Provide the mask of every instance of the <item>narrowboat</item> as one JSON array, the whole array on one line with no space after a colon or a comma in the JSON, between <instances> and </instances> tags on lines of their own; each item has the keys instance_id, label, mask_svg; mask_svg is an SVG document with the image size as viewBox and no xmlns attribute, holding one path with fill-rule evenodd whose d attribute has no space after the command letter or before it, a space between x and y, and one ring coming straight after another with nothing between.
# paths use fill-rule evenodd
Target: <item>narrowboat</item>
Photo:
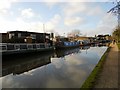
<instances>
[{"instance_id":1,"label":"narrowboat","mask_svg":"<svg viewBox=\"0 0 120 90\"><path fill-rule=\"evenodd\" d=\"M65 49L70 48L79 47L80 43L79 41L63 41L61 42L57 42L55 45L55 49Z\"/></svg>"},{"instance_id":2,"label":"narrowboat","mask_svg":"<svg viewBox=\"0 0 120 90\"><path fill-rule=\"evenodd\" d=\"M46 44L48 43L35 43L31 44L23 43L3 43L1 44L0 45L0 53L2 53L2 56L7 56L5 55L9 56L7 55L11 56L14 55L27 54L34 53L38 53L42 51L42 52L45 51L49 51L54 50L54 47L49 44L51 43Z\"/></svg>"},{"instance_id":3,"label":"narrowboat","mask_svg":"<svg viewBox=\"0 0 120 90\"><path fill-rule=\"evenodd\" d=\"M88 40L79 40L80 44L80 46L84 46L91 45L90 41Z\"/></svg>"}]
</instances>

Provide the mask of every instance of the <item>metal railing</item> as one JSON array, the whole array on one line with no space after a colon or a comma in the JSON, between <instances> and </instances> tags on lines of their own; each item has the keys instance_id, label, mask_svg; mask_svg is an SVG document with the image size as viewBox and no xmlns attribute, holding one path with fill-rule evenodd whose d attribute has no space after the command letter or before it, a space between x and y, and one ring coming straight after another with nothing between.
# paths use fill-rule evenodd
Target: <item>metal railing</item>
<instances>
[{"instance_id":1,"label":"metal railing","mask_svg":"<svg viewBox=\"0 0 120 90\"><path fill-rule=\"evenodd\" d=\"M12 51L25 50L34 50L46 48L50 48L50 46L51 48L50 43L37 43L33 44L19 43L15 44L17 43L0 43L0 50L1 52L8 51Z\"/></svg>"}]
</instances>

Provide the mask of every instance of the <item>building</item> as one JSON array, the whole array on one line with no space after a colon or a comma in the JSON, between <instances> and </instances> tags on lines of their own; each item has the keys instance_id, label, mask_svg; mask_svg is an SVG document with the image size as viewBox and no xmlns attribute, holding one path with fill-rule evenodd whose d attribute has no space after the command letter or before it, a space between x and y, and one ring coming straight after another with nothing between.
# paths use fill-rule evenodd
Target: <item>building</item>
<instances>
[{"instance_id":1,"label":"building","mask_svg":"<svg viewBox=\"0 0 120 90\"><path fill-rule=\"evenodd\" d=\"M39 33L35 32L21 31L11 31L7 32L8 34L8 38L10 43L41 43L48 42L49 44L50 40L50 34L46 33Z\"/></svg>"},{"instance_id":2,"label":"building","mask_svg":"<svg viewBox=\"0 0 120 90\"><path fill-rule=\"evenodd\" d=\"M89 40L89 37L79 36L80 37L76 37L75 40Z\"/></svg>"},{"instance_id":3,"label":"building","mask_svg":"<svg viewBox=\"0 0 120 90\"><path fill-rule=\"evenodd\" d=\"M8 39L8 33L0 33L1 36L0 36L2 39L1 38L2 43L4 43L8 42L9 37Z\"/></svg>"},{"instance_id":4,"label":"building","mask_svg":"<svg viewBox=\"0 0 120 90\"><path fill-rule=\"evenodd\" d=\"M104 35L99 35L97 36L97 40L112 40L112 36L108 34Z\"/></svg>"},{"instance_id":5,"label":"building","mask_svg":"<svg viewBox=\"0 0 120 90\"><path fill-rule=\"evenodd\" d=\"M97 40L106 40L105 36L106 37L107 36L103 35L98 35L97 38Z\"/></svg>"},{"instance_id":6,"label":"building","mask_svg":"<svg viewBox=\"0 0 120 90\"><path fill-rule=\"evenodd\" d=\"M112 42L113 39L111 35L105 35L105 39L107 40L111 40Z\"/></svg>"},{"instance_id":7,"label":"building","mask_svg":"<svg viewBox=\"0 0 120 90\"><path fill-rule=\"evenodd\" d=\"M103 43L107 42L111 42L112 40L112 36L108 34L104 35L98 35L96 38L98 43L99 42Z\"/></svg>"}]
</instances>

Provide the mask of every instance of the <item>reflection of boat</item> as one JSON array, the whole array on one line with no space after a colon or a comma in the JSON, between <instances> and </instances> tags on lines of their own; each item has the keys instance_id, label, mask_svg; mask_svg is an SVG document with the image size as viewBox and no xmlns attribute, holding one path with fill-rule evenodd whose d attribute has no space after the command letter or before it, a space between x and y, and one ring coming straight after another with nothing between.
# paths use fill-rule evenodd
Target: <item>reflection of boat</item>
<instances>
[{"instance_id":1,"label":"reflection of boat","mask_svg":"<svg viewBox=\"0 0 120 90\"><path fill-rule=\"evenodd\" d=\"M80 46L80 49L85 50L90 48L90 46Z\"/></svg>"},{"instance_id":2,"label":"reflection of boat","mask_svg":"<svg viewBox=\"0 0 120 90\"><path fill-rule=\"evenodd\" d=\"M3 61L2 64L2 76L4 76L12 73L15 74L20 74L31 70L39 67L47 64L51 63L50 57L53 55L49 54L47 55L38 56L23 58L24 59L19 59L11 61L12 60Z\"/></svg>"},{"instance_id":3,"label":"reflection of boat","mask_svg":"<svg viewBox=\"0 0 120 90\"><path fill-rule=\"evenodd\" d=\"M77 53L81 51L80 50L79 48L75 48L73 49L61 50L56 50L56 57L60 58L58 57L65 57L63 56L69 55L73 53Z\"/></svg>"},{"instance_id":4,"label":"reflection of boat","mask_svg":"<svg viewBox=\"0 0 120 90\"><path fill-rule=\"evenodd\" d=\"M99 43L96 45L100 47L105 46L109 46L111 44L109 43Z\"/></svg>"},{"instance_id":5,"label":"reflection of boat","mask_svg":"<svg viewBox=\"0 0 120 90\"><path fill-rule=\"evenodd\" d=\"M2 55L2 60L4 61L8 60L6 61L12 61L17 59L15 58L21 58L22 61L23 58L30 57L38 56L42 55L40 56L44 55L43 56L48 54L49 53L53 53L55 51L49 51L45 52L47 51L42 51L42 53L40 52L28 53L14 54L9 55L5 56L7 55Z\"/></svg>"}]
</instances>

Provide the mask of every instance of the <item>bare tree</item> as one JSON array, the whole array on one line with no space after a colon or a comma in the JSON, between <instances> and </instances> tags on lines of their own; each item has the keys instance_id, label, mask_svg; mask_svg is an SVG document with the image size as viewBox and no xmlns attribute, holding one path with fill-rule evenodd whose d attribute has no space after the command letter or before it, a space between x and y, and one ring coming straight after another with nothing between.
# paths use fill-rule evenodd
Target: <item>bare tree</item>
<instances>
[{"instance_id":1,"label":"bare tree","mask_svg":"<svg viewBox=\"0 0 120 90\"><path fill-rule=\"evenodd\" d=\"M68 36L74 37L78 37L78 36L82 35L79 29L76 29L72 30L72 31L68 33Z\"/></svg>"}]
</instances>

